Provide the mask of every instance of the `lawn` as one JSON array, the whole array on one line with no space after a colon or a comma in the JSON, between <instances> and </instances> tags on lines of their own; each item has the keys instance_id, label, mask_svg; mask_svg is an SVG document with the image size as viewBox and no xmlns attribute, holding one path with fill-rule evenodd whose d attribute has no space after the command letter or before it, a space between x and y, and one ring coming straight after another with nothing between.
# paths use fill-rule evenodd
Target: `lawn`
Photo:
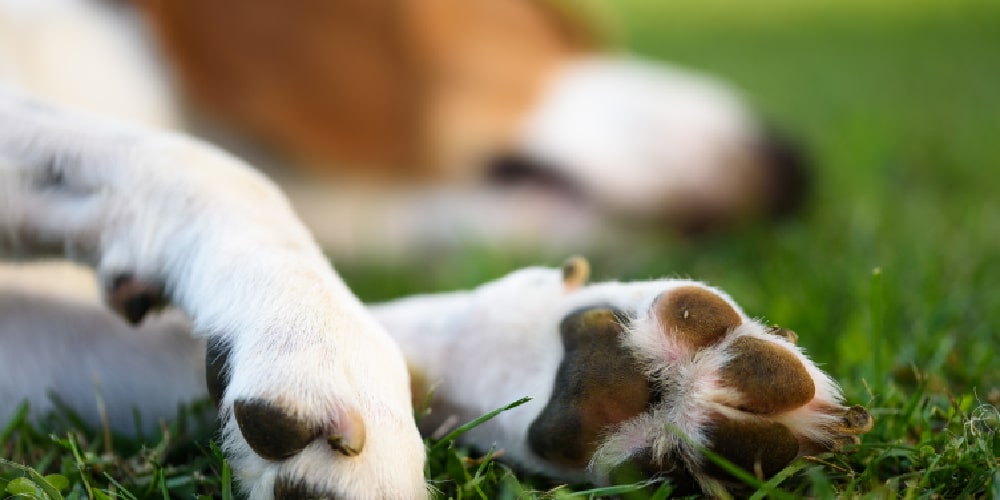
<instances>
[{"instance_id":1,"label":"lawn","mask_svg":"<svg viewBox=\"0 0 1000 500\"><path fill-rule=\"evenodd\" d=\"M1000 73L1000 3L983 1L849 1L619 0L587 4L612 18L623 46L636 53L706 70L735 83L776 124L805 144L816 161L815 190L805 214L779 225L763 225L697 239L662 236L630 252L590 255L596 279L629 279L681 275L703 280L727 290L750 314L795 330L807 352L843 385L848 401L868 405L876 419L875 429L843 454L800 460L762 488L772 496L861 496L922 498L972 496L1000 498L1000 357L993 356L1000 343ZM117 441L110 451L99 434L67 435L65 422L41 429L21 424L0 433L0 457L70 477L70 493L83 491L82 477L94 488L115 488L111 476L140 496L224 495L228 472L203 433L174 426L170 441L154 440L148 447ZM473 247L446 262L386 265L375 262L338 262L339 271L364 300L381 300L415 292L467 288L526 264L558 264L564 256ZM431 475L443 491L454 497L572 496L571 489L516 476L500 464L475 465L461 461L446 445L433 453ZM0 483L26 473L0 464Z\"/></svg>"}]
</instances>

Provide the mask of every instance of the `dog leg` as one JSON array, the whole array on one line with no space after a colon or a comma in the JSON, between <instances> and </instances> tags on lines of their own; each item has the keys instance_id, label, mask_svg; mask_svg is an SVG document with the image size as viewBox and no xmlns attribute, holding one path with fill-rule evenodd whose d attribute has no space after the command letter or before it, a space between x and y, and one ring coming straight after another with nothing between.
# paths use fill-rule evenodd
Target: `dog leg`
<instances>
[{"instance_id":1,"label":"dog leg","mask_svg":"<svg viewBox=\"0 0 1000 500\"><path fill-rule=\"evenodd\" d=\"M412 417L405 365L397 347L339 279L275 186L240 161L214 148L182 136L150 131L66 112L4 90L0 94L0 252L26 256L61 255L94 266L105 290L115 290L116 277L127 276L142 284L162 284L168 298L191 318L195 330L210 341L209 366L219 398L223 448L246 493L253 498L287 498L310 495L350 498L415 498L427 496L423 479L424 449Z\"/></svg>"},{"instance_id":2,"label":"dog leg","mask_svg":"<svg viewBox=\"0 0 1000 500\"><path fill-rule=\"evenodd\" d=\"M419 400L432 387L431 417L421 425L432 429L453 415L463 422L528 395L533 401L501 414L464 435L465 443L483 449L502 447L506 460L565 481L612 482L629 468L647 477L670 477L680 485L717 496L736 481L702 454L707 448L760 477L772 475L799 456L838 447L871 429L872 418L862 406L844 407L838 386L794 345L795 334L785 329L769 328L745 315L725 293L692 280L670 280L582 285L586 265L574 258L562 269L532 268L520 270L469 292L409 298L370 308L402 346L417 385L413 395Z\"/></svg>"}]
</instances>

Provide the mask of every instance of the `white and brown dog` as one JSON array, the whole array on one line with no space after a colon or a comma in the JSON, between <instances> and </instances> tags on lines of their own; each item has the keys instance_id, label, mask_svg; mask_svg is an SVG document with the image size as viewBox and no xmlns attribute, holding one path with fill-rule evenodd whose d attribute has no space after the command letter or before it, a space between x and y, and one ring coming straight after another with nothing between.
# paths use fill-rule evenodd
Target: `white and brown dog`
<instances>
[{"instance_id":1,"label":"white and brown dog","mask_svg":"<svg viewBox=\"0 0 1000 500\"><path fill-rule=\"evenodd\" d=\"M0 294L5 402L26 398L41 411L51 389L86 416L95 379L115 421L131 420L132 404L155 418L179 399L203 394L199 370L207 370L208 392L219 404L223 448L251 498L318 496L349 498L416 498L428 495L422 477L424 453L409 401L435 384L434 415L470 419L525 395L536 399L466 435L470 445L503 447L513 462L562 478L607 481L616 467L631 460L648 474L668 473L717 492L719 475L698 451L706 446L746 468L771 474L800 453L831 446L871 425L866 411L842 407L836 386L787 340L746 317L723 293L693 282L667 281L584 286L585 266L524 270L468 293L410 299L366 310L341 282L278 188L236 158L186 136L76 113L12 90L0 91L0 251L11 256L65 256L95 268L106 303L135 322L155 303L167 298L189 318L164 317L141 326L150 337L127 336L126 326L92 303L33 296L22 291ZM406 152L388 162L438 169L432 176L462 183L487 177L483 165L496 165L500 176L528 174L554 180L613 212L687 220L687 201L709 207L710 218L769 206L777 180L764 156L763 135L730 89L702 77L603 56L566 40L580 40L528 2L501 1L392 4L398 16L372 17L368 2L342 2L373 23L407 20L378 29L333 29L319 20L344 16L286 9L318 23L293 23L292 34L378 33L369 45L317 44L326 47L374 50L373 67L337 62L369 76L315 92L280 79L297 71L265 66L242 81L211 78L205 102L246 107L230 112L251 128L313 155L316 144L366 146L368 151ZM5 80L57 102L167 128L177 126L175 103L152 69L106 73L97 68L148 64L132 43L120 43L117 6L4 0L0 26L0 71ZM209 3L151 2L144 4L190 85L197 88L199 71L231 69L243 75L243 58L260 64L260 44L233 38L242 32L259 33L255 19L280 19L268 1L227 11L250 16L244 24L197 11ZM218 59L188 60L199 52L171 46L213 34L220 26L236 30L224 35ZM420 76L412 87L428 95L395 97L380 72L397 65ZM342 131L299 123L323 105L286 106L288 98L336 99L322 120L344 120ZM512 43L487 26L501 19L532 28ZM417 51L398 60L401 33L415 36ZM208 341L207 368L198 343L176 340L191 330ZM379 140L380 126L420 124ZM478 40L469 54L454 50L456 38ZM75 348L36 353L38 342ZM366 164L339 147L330 155ZM296 44L278 55L307 54ZM250 81L278 93L258 95ZM389 110L380 116L358 99ZM411 394L407 362L419 391ZM90 55L67 58L64 48ZM73 378L61 381L45 377L57 373ZM525 79L509 82L493 72Z\"/></svg>"}]
</instances>

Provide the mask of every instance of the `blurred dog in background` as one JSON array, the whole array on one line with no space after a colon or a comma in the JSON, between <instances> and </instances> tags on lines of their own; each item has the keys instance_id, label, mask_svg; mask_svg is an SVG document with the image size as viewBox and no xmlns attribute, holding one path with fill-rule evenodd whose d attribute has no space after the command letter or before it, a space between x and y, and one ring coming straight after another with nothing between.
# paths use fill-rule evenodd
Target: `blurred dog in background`
<instances>
[{"instance_id":1,"label":"blurred dog in background","mask_svg":"<svg viewBox=\"0 0 1000 500\"><path fill-rule=\"evenodd\" d=\"M403 255L420 247L472 240L507 246L522 244L577 250L594 242L597 233L620 237L622 219L643 231L698 231L791 212L801 203L808 177L797 149L772 134L734 88L710 76L614 51L585 10L553 1L511 0L341 0L333 2L254 0L245 1L135 0L129 4L74 0L2 1L0 7L0 77L56 102L205 136L266 167L287 191L307 225L330 252Z\"/></svg>"}]
</instances>

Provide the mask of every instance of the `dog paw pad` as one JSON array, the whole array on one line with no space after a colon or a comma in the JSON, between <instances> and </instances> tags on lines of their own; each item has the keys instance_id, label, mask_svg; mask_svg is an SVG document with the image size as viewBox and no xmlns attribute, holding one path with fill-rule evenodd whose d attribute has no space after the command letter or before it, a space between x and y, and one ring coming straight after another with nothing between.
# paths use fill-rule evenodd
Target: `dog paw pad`
<instances>
[{"instance_id":1,"label":"dog paw pad","mask_svg":"<svg viewBox=\"0 0 1000 500\"><path fill-rule=\"evenodd\" d=\"M741 337L732 342L729 348L735 357L721 370L723 384L738 389L742 396L738 409L757 414L773 414L790 410L800 407L812 400L815 394L815 384L807 369L794 354L770 342L752 337Z\"/></svg>"},{"instance_id":2,"label":"dog paw pad","mask_svg":"<svg viewBox=\"0 0 1000 500\"><path fill-rule=\"evenodd\" d=\"M356 456L362 452L365 442L366 434L364 422L356 411L348 411L342 414L339 424L326 429L322 426L311 424L293 416L283 409L274 404L261 399L242 399L235 402L233 408L237 424L246 442L255 453L268 460L281 460L286 459L298 453L316 439L323 437L331 448L345 456Z\"/></svg>"},{"instance_id":3,"label":"dog paw pad","mask_svg":"<svg viewBox=\"0 0 1000 500\"><path fill-rule=\"evenodd\" d=\"M669 292L657 300L656 308L661 322L668 330L696 350L716 343L728 332L742 323L740 315L733 307L717 294L702 287L685 286Z\"/></svg>"},{"instance_id":4,"label":"dog paw pad","mask_svg":"<svg viewBox=\"0 0 1000 500\"><path fill-rule=\"evenodd\" d=\"M234 403L234 414L240 430L250 448L261 457L270 460L281 460L286 459L298 453L320 435L319 429L292 416L274 404L258 399L238 400Z\"/></svg>"},{"instance_id":5,"label":"dog paw pad","mask_svg":"<svg viewBox=\"0 0 1000 500\"><path fill-rule=\"evenodd\" d=\"M709 430L710 450L745 470L757 473L763 477L768 477L776 473L794 460L799 452L799 442L790 430L780 423L752 420L736 420L720 417ZM717 476L724 474L724 470L713 462L705 467L707 473Z\"/></svg>"},{"instance_id":6,"label":"dog paw pad","mask_svg":"<svg viewBox=\"0 0 1000 500\"><path fill-rule=\"evenodd\" d=\"M336 497L332 494L321 492L311 487L304 481L286 478L279 478L275 483L273 489L273 495L276 500L328 500Z\"/></svg>"},{"instance_id":7,"label":"dog paw pad","mask_svg":"<svg viewBox=\"0 0 1000 500\"><path fill-rule=\"evenodd\" d=\"M129 273L121 273L112 277L107 294L109 306L128 322L133 325L138 325L149 312L163 308L168 303L161 284L148 283L137 278Z\"/></svg>"}]
</instances>

